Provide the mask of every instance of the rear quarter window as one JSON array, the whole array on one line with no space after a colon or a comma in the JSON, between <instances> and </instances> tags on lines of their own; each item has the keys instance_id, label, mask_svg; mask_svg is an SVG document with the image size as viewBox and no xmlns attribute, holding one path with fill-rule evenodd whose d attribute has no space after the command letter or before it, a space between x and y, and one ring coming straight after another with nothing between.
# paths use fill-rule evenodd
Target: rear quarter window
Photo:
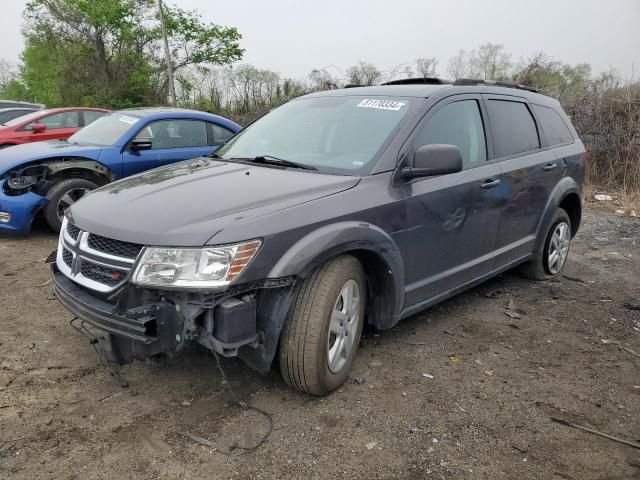
<instances>
[{"instance_id":1,"label":"rear quarter window","mask_svg":"<svg viewBox=\"0 0 640 480\"><path fill-rule=\"evenodd\" d=\"M551 146L574 142L574 138L565 122L559 114L558 112L551 108L538 105L533 105L533 108L536 114L547 139Z\"/></svg>"},{"instance_id":2,"label":"rear quarter window","mask_svg":"<svg viewBox=\"0 0 640 480\"><path fill-rule=\"evenodd\" d=\"M535 121L526 104L518 101L502 100L498 100L490 99L487 103L488 110L494 142L494 146L497 157L504 157L540 148L540 144L539 137Z\"/></svg>"}]
</instances>

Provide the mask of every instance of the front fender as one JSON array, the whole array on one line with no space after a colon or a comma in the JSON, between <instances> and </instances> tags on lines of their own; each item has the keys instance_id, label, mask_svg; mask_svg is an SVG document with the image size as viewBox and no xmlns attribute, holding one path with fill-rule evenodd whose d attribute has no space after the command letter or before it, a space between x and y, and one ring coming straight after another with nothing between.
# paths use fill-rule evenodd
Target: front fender
<instances>
[{"instance_id":1,"label":"front fender","mask_svg":"<svg viewBox=\"0 0 640 480\"><path fill-rule=\"evenodd\" d=\"M278 260L269 273L269 278L275 278L293 276L306 276L315 268L327 260L341 253L354 253L357 257L359 252L367 252L376 256L383 262L388 279L384 283L390 282L389 288L384 288L385 294L389 294L392 308L390 313L397 314L401 309L403 301L404 285L404 263L398 247L390 236L377 226L366 222L348 221L324 226L308 234L299 240ZM382 321L380 327L386 327L387 321ZM365 272L369 266L364 264Z\"/></svg>"},{"instance_id":2,"label":"front fender","mask_svg":"<svg viewBox=\"0 0 640 480\"><path fill-rule=\"evenodd\" d=\"M570 177L563 177L554 188L550 195L538 225L537 231L538 233L535 246L535 252L539 252L542 247L545 240L545 234L550 226L555 213L563 199L569 194L574 193L580 197L581 189L574 179Z\"/></svg>"}]
</instances>

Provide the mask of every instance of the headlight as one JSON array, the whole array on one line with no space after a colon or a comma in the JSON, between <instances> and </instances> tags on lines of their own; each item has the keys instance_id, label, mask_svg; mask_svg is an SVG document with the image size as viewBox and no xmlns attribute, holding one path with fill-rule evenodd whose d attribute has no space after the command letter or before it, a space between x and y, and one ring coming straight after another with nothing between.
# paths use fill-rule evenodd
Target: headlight
<instances>
[{"instance_id":1,"label":"headlight","mask_svg":"<svg viewBox=\"0 0 640 480\"><path fill-rule=\"evenodd\" d=\"M133 276L133 283L143 286L185 288L213 288L227 286L240 276L257 252L261 244L260 239L237 244L224 246L195 248L176 248L146 247Z\"/></svg>"}]
</instances>

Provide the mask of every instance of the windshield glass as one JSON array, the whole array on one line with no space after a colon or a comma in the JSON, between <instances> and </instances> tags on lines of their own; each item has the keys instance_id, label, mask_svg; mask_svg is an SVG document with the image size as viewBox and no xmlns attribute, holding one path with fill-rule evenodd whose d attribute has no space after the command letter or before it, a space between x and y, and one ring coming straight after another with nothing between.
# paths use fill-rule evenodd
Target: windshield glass
<instances>
[{"instance_id":1,"label":"windshield glass","mask_svg":"<svg viewBox=\"0 0 640 480\"><path fill-rule=\"evenodd\" d=\"M82 145L111 146L135 124L141 119L136 116L128 114L116 112L98 119L89 125L83 128L70 137L68 141L75 144Z\"/></svg>"},{"instance_id":2,"label":"windshield glass","mask_svg":"<svg viewBox=\"0 0 640 480\"><path fill-rule=\"evenodd\" d=\"M252 158L260 156L272 156L310 166L327 173L360 174L373 168L372 161L385 142L397 131L410 106L417 99L405 98L345 96L300 99L292 101L274 110L248 127L222 147L217 153L225 159L238 158Z\"/></svg>"}]
</instances>

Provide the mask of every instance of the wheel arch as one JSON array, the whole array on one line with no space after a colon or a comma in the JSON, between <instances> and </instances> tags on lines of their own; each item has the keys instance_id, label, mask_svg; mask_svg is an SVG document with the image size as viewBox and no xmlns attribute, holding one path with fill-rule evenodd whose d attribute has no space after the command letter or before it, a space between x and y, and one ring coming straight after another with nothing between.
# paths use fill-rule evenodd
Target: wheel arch
<instances>
[{"instance_id":1,"label":"wheel arch","mask_svg":"<svg viewBox=\"0 0 640 480\"><path fill-rule=\"evenodd\" d=\"M365 272L368 297L366 315L370 324L379 329L390 328L394 323L397 314L401 309L404 299L404 265L400 251L391 237L377 226L364 222L342 222L322 227L308 234L299 240L278 260L269 273L270 278L293 276L305 278L317 267L331 258L343 254L350 254L359 260Z\"/></svg>"},{"instance_id":2,"label":"wheel arch","mask_svg":"<svg viewBox=\"0 0 640 480\"><path fill-rule=\"evenodd\" d=\"M545 238L544 234L550 226L552 220L556 210L562 208L566 210L571 221L572 237L576 234L579 228L581 219L582 211L581 190L575 180L570 177L563 177L555 187L549 197L537 229L537 236L535 248L536 253L542 248Z\"/></svg>"},{"instance_id":3,"label":"wheel arch","mask_svg":"<svg viewBox=\"0 0 640 480\"><path fill-rule=\"evenodd\" d=\"M106 185L115 179L114 173L107 167L98 161L84 157L65 157L41 162L41 164L47 167L49 171L48 180L54 182L71 178L83 178L93 182L100 186Z\"/></svg>"}]
</instances>

